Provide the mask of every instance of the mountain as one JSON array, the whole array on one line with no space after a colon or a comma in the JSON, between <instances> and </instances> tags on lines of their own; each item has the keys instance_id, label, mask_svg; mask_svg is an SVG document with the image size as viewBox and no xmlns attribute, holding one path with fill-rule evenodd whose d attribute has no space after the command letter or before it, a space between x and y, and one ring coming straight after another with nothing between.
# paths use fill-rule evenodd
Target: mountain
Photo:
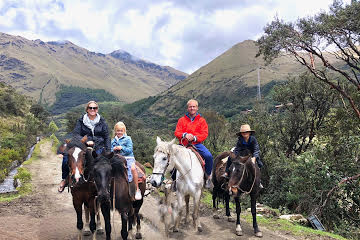
<instances>
[{"instance_id":1,"label":"mountain","mask_svg":"<svg viewBox=\"0 0 360 240\"><path fill-rule=\"evenodd\" d=\"M115 51L109 54L105 54L92 52L78 46L68 41L60 41L44 42L40 40L28 40L19 36L14 36L3 33L0 33L0 81L11 85L20 92L39 100L43 103L51 105L55 102L55 93L59 91L62 85L96 89L103 89L115 96L120 100L127 103L160 93L176 83L186 78L187 74L167 66L161 66L135 57L124 51Z\"/></svg>"},{"instance_id":2,"label":"mountain","mask_svg":"<svg viewBox=\"0 0 360 240\"><path fill-rule=\"evenodd\" d=\"M255 41L247 40L237 44L183 80L157 96L149 98L147 102L143 100L129 106L134 106L133 112L138 115L151 115L170 118L176 118L185 111L187 99L194 98L199 101L199 111L206 109L214 110L229 117L252 107L257 97L258 75L261 83L260 86L262 97L267 97L273 86L279 82L287 80L290 76L299 74L306 69L289 56L280 57L269 65L266 65L261 57L255 58L258 50ZM135 112L135 105L140 105L141 112Z\"/></svg>"}]
</instances>

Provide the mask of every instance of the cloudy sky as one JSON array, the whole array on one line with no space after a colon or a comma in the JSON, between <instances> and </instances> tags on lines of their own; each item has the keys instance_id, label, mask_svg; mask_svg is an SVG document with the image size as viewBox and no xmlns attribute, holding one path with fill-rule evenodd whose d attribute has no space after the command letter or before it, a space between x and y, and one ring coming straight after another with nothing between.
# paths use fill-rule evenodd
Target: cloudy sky
<instances>
[{"instance_id":1,"label":"cloudy sky","mask_svg":"<svg viewBox=\"0 0 360 240\"><path fill-rule=\"evenodd\" d=\"M31 40L40 39L45 41L68 40L91 51L106 53L121 49L126 51L135 56L158 64L171 66L189 74L206 64L239 42L249 39L255 40L263 33L263 27L277 16L286 21L294 21L300 17L311 16L321 11L326 11L333 0L62 0L0 0L0 32L21 36ZM345 4L351 0L343 0Z\"/></svg>"}]
</instances>

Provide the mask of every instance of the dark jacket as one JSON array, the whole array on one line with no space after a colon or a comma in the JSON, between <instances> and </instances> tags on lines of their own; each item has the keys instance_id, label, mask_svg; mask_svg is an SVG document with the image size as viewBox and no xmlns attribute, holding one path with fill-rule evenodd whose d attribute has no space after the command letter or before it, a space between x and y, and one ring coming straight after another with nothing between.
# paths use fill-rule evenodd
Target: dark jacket
<instances>
[{"instance_id":1,"label":"dark jacket","mask_svg":"<svg viewBox=\"0 0 360 240\"><path fill-rule=\"evenodd\" d=\"M111 148L110 144L110 140L108 126L105 120L100 115L100 119L99 122L95 125L94 132L94 136L92 133L91 129L84 125L83 120L83 116L77 120L73 133L78 135L83 136L87 135L88 139L87 141L93 141L95 144L95 151L104 147L106 151L110 152Z\"/></svg>"},{"instance_id":2,"label":"dark jacket","mask_svg":"<svg viewBox=\"0 0 360 240\"><path fill-rule=\"evenodd\" d=\"M250 151L250 152L256 159L258 162L260 159L260 151L258 143L255 137L256 136L250 135L248 142L246 143L243 137L241 136L238 137L238 140L236 146L234 150L235 155L240 155L238 154L245 155L246 155L246 152Z\"/></svg>"}]
</instances>

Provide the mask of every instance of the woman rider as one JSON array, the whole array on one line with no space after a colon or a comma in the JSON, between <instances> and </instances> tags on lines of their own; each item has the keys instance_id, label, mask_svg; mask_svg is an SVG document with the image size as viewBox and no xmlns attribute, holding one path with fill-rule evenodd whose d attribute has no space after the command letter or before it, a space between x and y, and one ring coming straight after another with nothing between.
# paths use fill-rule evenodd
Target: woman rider
<instances>
[{"instance_id":1,"label":"woman rider","mask_svg":"<svg viewBox=\"0 0 360 240\"><path fill-rule=\"evenodd\" d=\"M111 149L110 144L110 140L108 126L104 118L98 114L99 107L96 101L89 101L87 104L85 109L86 113L82 117L77 120L73 135L78 135L83 136L87 135L87 140L86 145L94 148L97 154L101 154L103 151L110 152ZM63 153L62 172L62 180L60 183L58 190L60 193L63 192L66 185L66 180L68 176L69 172L68 163L68 155Z\"/></svg>"}]
</instances>

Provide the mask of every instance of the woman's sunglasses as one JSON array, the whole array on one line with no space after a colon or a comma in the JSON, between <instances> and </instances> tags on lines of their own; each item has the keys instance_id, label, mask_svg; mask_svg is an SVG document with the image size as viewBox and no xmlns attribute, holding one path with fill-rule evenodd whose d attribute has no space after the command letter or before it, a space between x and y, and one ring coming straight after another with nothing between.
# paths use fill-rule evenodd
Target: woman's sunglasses
<instances>
[{"instance_id":1,"label":"woman's sunglasses","mask_svg":"<svg viewBox=\"0 0 360 240\"><path fill-rule=\"evenodd\" d=\"M88 107L88 109L93 110L97 110L99 108L97 107Z\"/></svg>"}]
</instances>

